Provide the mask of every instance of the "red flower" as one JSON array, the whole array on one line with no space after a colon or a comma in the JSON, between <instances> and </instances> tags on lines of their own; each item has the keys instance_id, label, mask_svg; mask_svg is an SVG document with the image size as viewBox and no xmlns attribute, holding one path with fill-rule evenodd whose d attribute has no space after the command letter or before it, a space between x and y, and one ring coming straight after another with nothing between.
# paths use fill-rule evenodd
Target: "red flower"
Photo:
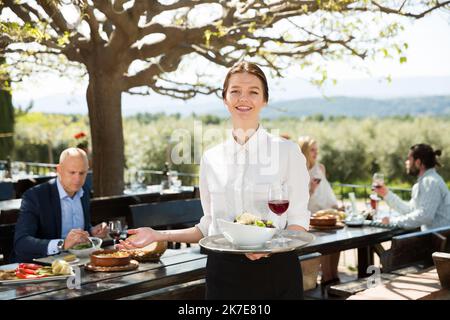
<instances>
[{"instance_id":1,"label":"red flower","mask_svg":"<svg viewBox=\"0 0 450 320\"><path fill-rule=\"evenodd\" d=\"M87 137L85 136L87 135L83 132L80 132L74 135L75 140L76 139L79 139Z\"/></svg>"}]
</instances>

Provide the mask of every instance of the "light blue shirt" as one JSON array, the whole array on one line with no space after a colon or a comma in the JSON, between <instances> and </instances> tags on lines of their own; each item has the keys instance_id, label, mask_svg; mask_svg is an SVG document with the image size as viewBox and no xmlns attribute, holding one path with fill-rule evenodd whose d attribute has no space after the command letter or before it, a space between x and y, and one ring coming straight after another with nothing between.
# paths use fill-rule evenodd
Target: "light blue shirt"
<instances>
[{"instance_id":1,"label":"light blue shirt","mask_svg":"<svg viewBox=\"0 0 450 320\"><path fill-rule=\"evenodd\" d=\"M434 168L427 170L418 180L412 189L412 199L408 202L404 201L390 191L388 193L384 199L389 206L401 214L399 217L394 217L389 221L403 228L408 229L420 227L424 230L450 225L450 193L445 183L440 175L439 175Z\"/></svg>"},{"instance_id":2,"label":"light blue shirt","mask_svg":"<svg viewBox=\"0 0 450 320\"><path fill-rule=\"evenodd\" d=\"M81 188L72 198L67 194L60 182L59 176L56 181L60 200L61 208L61 217L62 225L61 236L64 240L71 229L80 229L84 230L84 215L81 200L81 198L84 194L84 190ZM58 253L57 244L61 239L54 239L49 242L47 253L50 255Z\"/></svg>"}]
</instances>

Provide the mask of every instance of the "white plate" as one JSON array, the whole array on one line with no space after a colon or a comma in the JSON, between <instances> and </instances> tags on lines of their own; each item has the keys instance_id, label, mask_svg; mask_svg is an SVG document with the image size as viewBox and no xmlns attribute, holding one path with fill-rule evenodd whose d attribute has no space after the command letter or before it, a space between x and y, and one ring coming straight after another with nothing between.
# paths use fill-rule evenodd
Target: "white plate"
<instances>
[{"instance_id":1,"label":"white plate","mask_svg":"<svg viewBox=\"0 0 450 320\"><path fill-rule=\"evenodd\" d=\"M64 280L68 278L73 275L75 274L73 273L70 275L65 275L51 276L35 279L27 279L5 280L0 280L0 285L4 285L23 284L35 283L51 281ZM0 265L0 270L12 270L17 268L19 264L15 263L16 264L12 264L1 266Z\"/></svg>"},{"instance_id":2,"label":"white plate","mask_svg":"<svg viewBox=\"0 0 450 320\"><path fill-rule=\"evenodd\" d=\"M63 257L69 254L57 254L59 255L54 255L41 258L33 259L35 262L46 265L52 265L53 262L58 259L63 260L64 260ZM72 266L80 266L85 264L89 262L90 258L77 258L74 260L67 263Z\"/></svg>"},{"instance_id":3,"label":"white plate","mask_svg":"<svg viewBox=\"0 0 450 320\"><path fill-rule=\"evenodd\" d=\"M218 235L210 236L204 238L199 241L199 245L206 249L213 251L220 252L237 254L254 253L276 253L292 251L308 244L315 240L315 236L309 232L299 231L285 230L280 234L284 237L290 240L286 243L280 243L274 238L268 241L259 247L251 248L245 248L234 245L225 238L222 234Z\"/></svg>"},{"instance_id":4,"label":"white plate","mask_svg":"<svg viewBox=\"0 0 450 320\"><path fill-rule=\"evenodd\" d=\"M64 280L75 274L70 275L51 276L35 279L27 279L7 280L0 280L0 285L5 285L24 284L37 283L44 282L62 280Z\"/></svg>"}]
</instances>

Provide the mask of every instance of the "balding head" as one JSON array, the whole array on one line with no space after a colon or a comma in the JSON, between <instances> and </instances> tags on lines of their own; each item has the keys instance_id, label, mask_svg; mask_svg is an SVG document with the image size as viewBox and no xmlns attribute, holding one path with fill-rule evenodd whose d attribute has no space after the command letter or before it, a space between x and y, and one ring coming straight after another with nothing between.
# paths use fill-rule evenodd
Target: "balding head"
<instances>
[{"instance_id":1,"label":"balding head","mask_svg":"<svg viewBox=\"0 0 450 320\"><path fill-rule=\"evenodd\" d=\"M60 156L59 164L57 166L57 171L59 179L64 189L68 195L72 197L73 195L81 189L84 184L86 177L88 169L88 159L86 153L82 149L76 148L68 148L63 151Z\"/></svg>"},{"instance_id":2,"label":"balding head","mask_svg":"<svg viewBox=\"0 0 450 320\"><path fill-rule=\"evenodd\" d=\"M64 150L61 154L59 160L59 164L61 164L68 158L79 158L85 160L87 164L88 163L88 159L87 155L85 151L79 148L77 148L72 147Z\"/></svg>"}]
</instances>

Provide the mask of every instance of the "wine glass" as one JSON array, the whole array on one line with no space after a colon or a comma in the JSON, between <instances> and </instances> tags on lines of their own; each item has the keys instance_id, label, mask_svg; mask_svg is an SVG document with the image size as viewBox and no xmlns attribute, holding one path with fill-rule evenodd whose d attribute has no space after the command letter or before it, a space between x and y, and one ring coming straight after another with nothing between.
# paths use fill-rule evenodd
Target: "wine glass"
<instances>
[{"instance_id":1,"label":"wine glass","mask_svg":"<svg viewBox=\"0 0 450 320\"><path fill-rule=\"evenodd\" d=\"M372 187L376 189L379 188L384 185L384 175L381 173L378 172L373 175L372 186Z\"/></svg>"},{"instance_id":2,"label":"wine glass","mask_svg":"<svg viewBox=\"0 0 450 320\"><path fill-rule=\"evenodd\" d=\"M374 190L380 188L384 185L384 175L378 172L373 175L372 184L372 190ZM371 207L374 213L374 215L376 215L378 211L378 206L379 202L381 199L379 198L377 193L374 192L369 196L370 200Z\"/></svg>"},{"instance_id":3,"label":"wine glass","mask_svg":"<svg viewBox=\"0 0 450 320\"><path fill-rule=\"evenodd\" d=\"M281 231L286 227L281 225L281 215L285 213L289 206L289 199L288 188L287 184L283 183L276 183L271 185L269 189L268 202L269 209L279 217L278 219L279 223L277 224L278 228L277 237L277 241L280 243L285 243L290 240L281 236Z\"/></svg>"},{"instance_id":4,"label":"wine glass","mask_svg":"<svg viewBox=\"0 0 450 320\"><path fill-rule=\"evenodd\" d=\"M113 240L114 247L118 242L121 236L122 232L122 225L120 220L112 220L114 221L109 221L108 226L109 235Z\"/></svg>"}]
</instances>

